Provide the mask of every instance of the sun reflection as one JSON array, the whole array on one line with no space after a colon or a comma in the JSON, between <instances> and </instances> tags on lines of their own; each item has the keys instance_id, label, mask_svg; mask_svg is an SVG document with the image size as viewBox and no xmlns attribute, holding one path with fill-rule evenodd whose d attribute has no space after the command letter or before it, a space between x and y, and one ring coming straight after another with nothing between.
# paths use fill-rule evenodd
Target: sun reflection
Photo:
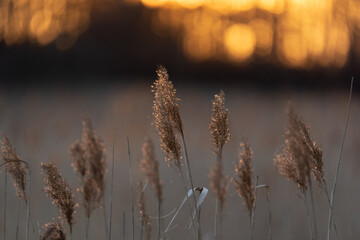
<instances>
[{"instance_id":1,"label":"sun reflection","mask_svg":"<svg viewBox=\"0 0 360 240\"><path fill-rule=\"evenodd\" d=\"M164 34L167 30L173 33L176 28L177 37L182 36L183 48L189 58L197 61L211 59L218 59L232 61L237 63L248 62L255 58L262 58L271 61L277 58L279 62L289 67L302 68L309 68L314 66L341 67L345 65L351 45L352 34L360 29L360 18L358 13L360 9L360 2L353 0L345 0L341 1L333 0L221 0L141 0L146 7L158 7L158 15L154 15L154 31ZM174 15L181 21L173 21Z\"/></svg>"},{"instance_id":2,"label":"sun reflection","mask_svg":"<svg viewBox=\"0 0 360 240\"><path fill-rule=\"evenodd\" d=\"M346 64L350 47L354 47L356 53L360 54L360 49L354 41L360 41L352 36L360 33L360 0L354 0L183 0L129 0L125 3L138 1L146 7L155 9L151 22L152 31L161 36L170 36L175 38L187 57L194 61L205 61L211 59L233 62L237 64L248 63L259 58L266 61L275 61L289 67L300 68L309 68L314 66L335 67L340 68ZM92 10L106 3L108 7L111 0L0 0L0 41L4 41L8 45L19 43L28 40L44 45L54 42L58 49L63 50L71 47L79 36L87 29L90 23Z\"/></svg>"},{"instance_id":3,"label":"sun reflection","mask_svg":"<svg viewBox=\"0 0 360 240\"><path fill-rule=\"evenodd\" d=\"M91 1L85 0L38 0L34 1L30 0L0 0L0 41L2 40L9 45L23 42L28 39L36 42L41 45L45 45L63 38L67 38L76 39L78 35L85 31L89 24L90 18L90 13ZM65 45L60 43L60 49L64 49ZM67 44L67 48L76 42L71 40L72 44Z\"/></svg>"}]
</instances>

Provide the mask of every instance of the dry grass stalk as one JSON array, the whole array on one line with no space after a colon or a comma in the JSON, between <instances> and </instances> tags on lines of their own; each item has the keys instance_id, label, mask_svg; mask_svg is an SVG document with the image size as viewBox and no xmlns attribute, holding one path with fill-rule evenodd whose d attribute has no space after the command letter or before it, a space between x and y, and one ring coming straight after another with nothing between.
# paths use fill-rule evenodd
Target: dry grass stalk
<instances>
[{"instance_id":1,"label":"dry grass stalk","mask_svg":"<svg viewBox=\"0 0 360 240\"><path fill-rule=\"evenodd\" d=\"M63 179L61 174L55 165L51 162L47 163L41 163L41 167L45 176L43 177L44 185L44 190L52 200L54 205L56 205L59 211L59 217L62 221L66 221L68 223L70 230L70 235L72 232L72 227L74 220L75 206L76 206L73 194L72 193L71 188L67 182Z\"/></svg>"},{"instance_id":2,"label":"dry grass stalk","mask_svg":"<svg viewBox=\"0 0 360 240\"><path fill-rule=\"evenodd\" d=\"M65 230L64 230L62 225L58 223L48 223L43 226L43 231L44 231L41 237L41 240L64 240L68 239L66 237Z\"/></svg>"},{"instance_id":3,"label":"dry grass stalk","mask_svg":"<svg viewBox=\"0 0 360 240\"><path fill-rule=\"evenodd\" d=\"M239 163L235 165L235 170L237 179L232 177L232 180L240 197L244 199L244 204L247 208L249 212L251 218L254 207L255 201L255 188L253 184L253 172L252 165L251 160L252 162L252 156L253 152L247 140L241 142L240 145L241 150L239 154Z\"/></svg>"},{"instance_id":4,"label":"dry grass stalk","mask_svg":"<svg viewBox=\"0 0 360 240\"><path fill-rule=\"evenodd\" d=\"M76 141L71 145L69 150L72 162L72 166L77 173L81 181L81 187L77 190L82 193L85 212L87 218L86 221L85 234L87 240L89 219L93 211L103 204L104 209L105 228L106 234L108 234L106 217L105 204L103 200L105 187L105 174L106 170L105 159L105 148L103 143L97 135L88 116L84 116L82 123L83 124L82 135L82 141Z\"/></svg>"},{"instance_id":5,"label":"dry grass stalk","mask_svg":"<svg viewBox=\"0 0 360 240\"><path fill-rule=\"evenodd\" d=\"M179 110L179 100L176 96L176 91L171 81L169 81L169 77L165 68L160 66L157 71L158 78L151 87L155 97L153 108L154 123L156 128L157 128L161 143L161 147L165 155L165 159L169 166L180 168L182 165L181 158L181 149L176 132L182 132L182 124L180 115Z\"/></svg>"},{"instance_id":6,"label":"dry grass stalk","mask_svg":"<svg viewBox=\"0 0 360 240\"><path fill-rule=\"evenodd\" d=\"M210 176L211 182L211 186L220 204L220 213L224 207L227 193L227 186L228 188L227 180L224 174L222 160L222 151L224 144L228 142L230 138L230 133L228 123L228 110L225 106L225 95L223 91L220 91L220 94L215 94L214 98L211 116L211 122L209 128L212 136L213 150L217 157L217 161L216 165L211 168Z\"/></svg>"},{"instance_id":7,"label":"dry grass stalk","mask_svg":"<svg viewBox=\"0 0 360 240\"><path fill-rule=\"evenodd\" d=\"M154 123L159 135L162 149L165 154L165 161L172 167L178 169L183 182L184 183L185 193L190 190L192 191L192 201L188 199L188 202L190 210L190 217L195 210L196 214L197 223L191 218L194 234L197 239L201 239L200 220L200 215L198 210L196 207L196 197L194 191L194 187L192 179L188 155L187 153L183 129L182 123L179 110L179 103L180 99L176 97L176 91L171 81L169 81L169 77L167 71L163 66L158 66L157 73L158 77L152 86L152 91L155 96L153 108ZM178 140L178 135L180 135L184 149L186 181L182 170L183 162L182 164L181 147Z\"/></svg>"},{"instance_id":8,"label":"dry grass stalk","mask_svg":"<svg viewBox=\"0 0 360 240\"><path fill-rule=\"evenodd\" d=\"M96 134L92 126L90 118L86 115L83 119L82 141L85 149L84 153L89 165L90 177L95 180L98 190L97 192L100 193L97 196L98 202L101 202L101 198L103 197L105 186L105 178L104 178L106 170L105 155L105 148L103 143Z\"/></svg>"},{"instance_id":9,"label":"dry grass stalk","mask_svg":"<svg viewBox=\"0 0 360 240\"><path fill-rule=\"evenodd\" d=\"M2 159L5 160L7 173L11 175L13 177L14 181L14 185L17 194L20 199L24 199L26 203L26 178L27 174L25 168L21 162L21 157L16 152L15 148L13 148L9 140L5 135L3 139L1 142L1 149Z\"/></svg>"},{"instance_id":10,"label":"dry grass stalk","mask_svg":"<svg viewBox=\"0 0 360 240\"><path fill-rule=\"evenodd\" d=\"M320 155L319 149L314 142L314 144L310 138L309 129L303 121L294 111L292 104L289 104L287 108L288 121L288 125L284 136L285 142L283 153L278 154L274 159L274 161L278 168L280 174L283 175L294 182L302 192L306 191L308 186L307 183L310 179L311 170L314 170L314 175L318 177L322 175L323 176L322 160L321 164L318 157L317 161L316 165L313 157L312 151L314 151L314 155ZM313 145L313 149L309 147Z\"/></svg>"},{"instance_id":11,"label":"dry grass stalk","mask_svg":"<svg viewBox=\"0 0 360 240\"><path fill-rule=\"evenodd\" d=\"M212 107L211 122L210 126L209 126L212 137L213 149L215 154L220 154L225 143L227 143L230 139L230 132L228 122L228 110L225 106L225 94L221 89L220 94L215 94L214 99L212 103Z\"/></svg>"},{"instance_id":12,"label":"dry grass stalk","mask_svg":"<svg viewBox=\"0 0 360 240\"><path fill-rule=\"evenodd\" d=\"M145 228L146 235L146 239L149 240L150 240L151 236L152 226L150 216L147 212L145 203L145 199L144 192L143 190L144 186L142 181L139 181L138 184L138 198L139 196L138 205L137 203L138 207L139 214L138 218L142 228Z\"/></svg>"},{"instance_id":13,"label":"dry grass stalk","mask_svg":"<svg viewBox=\"0 0 360 240\"><path fill-rule=\"evenodd\" d=\"M285 144L283 153L277 155L274 160L278 167L279 173L296 183L303 194L306 206L308 208L306 197L307 188L310 187L310 196L312 204L312 210L314 229L314 237L311 232L311 237L317 239L316 222L316 217L313 198L311 178L310 174L312 173L316 182L317 182L320 187L326 188L326 184L324 176L324 170L322 156L324 151L311 139L310 129L306 123L295 112L292 104L290 102L287 108L288 124L285 134ZM309 230L312 231L309 222ZM307 211L307 215L309 219L308 209Z\"/></svg>"}]
</instances>

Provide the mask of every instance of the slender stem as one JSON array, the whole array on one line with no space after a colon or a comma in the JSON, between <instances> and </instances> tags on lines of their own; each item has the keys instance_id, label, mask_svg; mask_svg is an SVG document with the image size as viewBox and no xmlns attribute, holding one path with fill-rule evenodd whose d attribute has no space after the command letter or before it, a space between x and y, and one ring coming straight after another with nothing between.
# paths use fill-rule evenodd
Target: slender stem
<instances>
[{"instance_id":1,"label":"slender stem","mask_svg":"<svg viewBox=\"0 0 360 240\"><path fill-rule=\"evenodd\" d=\"M183 184L185 192L185 194L188 204L190 212L190 215L191 223L193 227L193 232L194 236L196 239L198 238L196 229L195 224L193 217L193 210L191 202L188 196L189 187L188 186L183 173L181 167L179 167L180 174ZM192 191L193 193L195 192L193 191Z\"/></svg>"},{"instance_id":2,"label":"slender stem","mask_svg":"<svg viewBox=\"0 0 360 240\"><path fill-rule=\"evenodd\" d=\"M31 188L31 171L29 167L28 173L29 171L28 182L28 193L27 200L25 197L27 217L26 226L26 240L29 240L29 230L30 214L30 204Z\"/></svg>"},{"instance_id":3,"label":"slender stem","mask_svg":"<svg viewBox=\"0 0 360 240\"><path fill-rule=\"evenodd\" d=\"M310 197L312 209L313 224L314 228L314 238L317 239L318 239L317 236L317 226L316 215L314 202L313 191L311 178L309 176L308 180L309 178L309 185Z\"/></svg>"},{"instance_id":4,"label":"slender stem","mask_svg":"<svg viewBox=\"0 0 360 240\"><path fill-rule=\"evenodd\" d=\"M336 170L334 182L331 194L331 199L329 209L328 228L328 232L327 239L330 240L331 230L332 221L333 209L334 199L337 182L339 171L341 159L346 134L348 125L350 112L351 100L352 96L353 84L354 78L352 78L351 81L350 91L347 109L347 112L345 124L344 131L340 148L339 153Z\"/></svg>"},{"instance_id":5,"label":"slender stem","mask_svg":"<svg viewBox=\"0 0 360 240\"><path fill-rule=\"evenodd\" d=\"M311 240L314 240L313 233L311 225L311 222L309 213L308 200L307 202L306 190L302 191L303 193L303 197L306 207L307 220L308 224L309 231L310 237Z\"/></svg>"},{"instance_id":6,"label":"slender stem","mask_svg":"<svg viewBox=\"0 0 360 240\"><path fill-rule=\"evenodd\" d=\"M90 217L86 216L85 219L85 240L88 240L89 224L90 224Z\"/></svg>"},{"instance_id":7,"label":"slender stem","mask_svg":"<svg viewBox=\"0 0 360 240\"><path fill-rule=\"evenodd\" d=\"M159 240L162 239L161 234L161 202L159 199L158 204L158 238Z\"/></svg>"},{"instance_id":8,"label":"slender stem","mask_svg":"<svg viewBox=\"0 0 360 240\"><path fill-rule=\"evenodd\" d=\"M130 188L131 194L130 192L131 200L132 218L132 239L134 240L135 231L135 227L134 208L133 191L132 176L132 171L131 158L130 149L129 138L127 137L128 152L129 164L129 172L130 184Z\"/></svg>"},{"instance_id":9,"label":"slender stem","mask_svg":"<svg viewBox=\"0 0 360 240\"><path fill-rule=\"evenodd\" d=\"M181 132L180 130L183 145L185 158L185 166L187 173L187 180L192 191L192 196L194 203L194 209L196 214L197 222L197 239L201 240L202 239L201 235L201 231L200 218L198 210L196 206L196 201L197 203L196 196L194 190L194 186L192 178L191 171L188 154L186 145L185 140L184 134L181 128ZM195 225L194 226L195 228Z\"/></svg>"},{"instance_id":10,"label":"slender stem","mask_svg":"<svg viewBox=\"0 0 360 240\"><path fill-rule=\"evenodd\" d=\"M144 221L142 219L141 223L140 236L140 240L142 240L143 234L144 225Z\"/></svg>"},{"instance_id":11,"label":"slender stem","mask_svg":"<svg viewBox=\"0 0 360 240\"><path fill-rule=\"evenodd\" d=\"M21 200L22 199L18 198L18 206L17 219L16 234L16 240L20 239L19 238L19 233L20 217L20 212L21 204Z\"/></svg>"},{"instance_id":12,"label":"slender stem","mask_svg":"<svg viewBox=\"0 0 360 240\"><path fill-rule=\"evenodd\" d=\"M103 210L104 226L105 233L106 239L108 235L108 231L107 218L106 211L105 196L105 190L102 196L102 206Z\"/></svg>"},{"instance_id":13,"label":"slender stem","mask_svg":"<svg viewBox=\"0 0 360 240\"><path fill-rule=\"evenodd\" d=\"M123 217L122 232L122 240L125 240L126 232L125 233L126 220L125 222L126 218L125 212L123 212Z\"/></svg>"},{"instance_id":14,"label":"slender stem","mask_svg":"<svg viewBox=\"0 0 360 240\"><path fill-rule=\"evenodd\" d=\"M111 234L112 218L112 201L113 187L114 171L114 147L115 143L113 143L113 153L111 173L111 177L110 194L110 206L109 221L108 236L108 240L111 240Z\"/></svg>"},{"instance_id":15,"label":"slender stem","mask_svg":"<svg viewBox=\"0 0 360 240\"><path fill-rule=\"evenodd\" d=\"M7 204L7 168L4 173L5 177L4 184L4 207L3 211L4 209L3 222L3 239L5 240L6 238L6 220Z\"/></svg>"},{"instance_id":16,"label":"slender stem","mask_svg":"<svg viewBox=\"0 0 360 240\"><path fill-rule=\"evenodd\" d=\"M215 206L216 207L215 210L214 227L214 240L218 240L217 235L217 225L218 211L219 203L218 205L218 200L216 197L215 201L216 199Z\"/></svg>"},{"instance_id":17,"label":"slender stem","mask_svg":"<svg viewBox=\"0 0 360 240\"><path fill-rule=\"evenodd\" d=\"M272 240L272 218L270 204L270 191L268 186L266 189L266 194L267 202L269 217L268 215L269 221L269 233L270 237L269 235L270 240Z\"/></svg>"},{"instance_id":18,"label":"slender stem","mask_svg":"<svg viewBox=\"0 0 360 240\"><path fill-rule=\"evenodd\" d=\"M250 226L250 235L249 239L252 240L253 238L254 225L255 219L256 204L257 196L257 187L256 187L258 184L258 177L259 179L258 175L256 178L254 194L254 203L253 208L251 213Z\"/></svg>"},{"instance_id":19,"label":"slender stem","mask_svg":"<svg viewBox=\"0 0 360 240\"><path fill-rule=\"evenodd\" d=\"M323 187L327 200L329 207L333 208L332 207L330 201L330 196L327 188L327 184L325 179L323 176ZM336 223L334 217L332 221L333 223L335 232L335 236L337 240L338 239L338 235Z\"/></svg>"}]
</instances>

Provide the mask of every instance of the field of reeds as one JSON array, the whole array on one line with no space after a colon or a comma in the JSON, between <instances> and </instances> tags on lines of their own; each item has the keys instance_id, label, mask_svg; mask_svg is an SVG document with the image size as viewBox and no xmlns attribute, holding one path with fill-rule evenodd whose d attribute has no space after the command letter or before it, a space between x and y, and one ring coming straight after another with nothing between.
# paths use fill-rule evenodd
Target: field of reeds
<instances>
[{"instance_id":1,"label":"field of reeds","mask_svg":"<svg viewBox=\"0 0 360 240\"><path fill-rule=\"evenodd\" d=\"M233 239L328 239L329 204L333 206L331 239L358 239L360 235L358 224L360 220L359 162L360 127L356 124L360 119L360 101L357 91L353 95L333 203L331 196L347 116L349 92L282 91L272 92L225 87L221 90L212 86L196 87L181 84L181 79L171 76L175 89L167 80L164 71L141 82L113 86L61 87L20 90L0 89L0 129L2 136L2 153L0 183L0 239L66 239L86 239L160 239ZM196 211L191 184L197 201L203 200L200 210ZM192 167L190 178L188 164ZM154 83L156 78L163 80ZM189 199L185 197L189 190Z\"/></svg>"}]
</instances>

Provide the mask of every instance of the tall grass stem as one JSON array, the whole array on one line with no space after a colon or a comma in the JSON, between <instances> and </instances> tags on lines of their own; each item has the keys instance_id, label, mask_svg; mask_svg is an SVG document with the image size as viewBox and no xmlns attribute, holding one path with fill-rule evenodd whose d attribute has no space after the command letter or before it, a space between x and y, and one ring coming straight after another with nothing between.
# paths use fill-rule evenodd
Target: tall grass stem
<instances>
[{"instance_id":1,"label":"tall grass stem","mask_svg":"<svg viewBox=\"0 0 360 240\"><path fill-rule=\"evenodd\" d=\"M347 109L347 113L346 117L344 130L338 158L334 182L331 194L331 199L329 209L328 228L328 230L327 239L330 240L331 232L332 219L333 211L333 206L335 193L339 171L341 160L342 153L345 140L346 133L347 131L350 113L351 101L352 97L353 85L354 77L352 77L351 82L349 97Z\"/></svg>"}]
</instances>

